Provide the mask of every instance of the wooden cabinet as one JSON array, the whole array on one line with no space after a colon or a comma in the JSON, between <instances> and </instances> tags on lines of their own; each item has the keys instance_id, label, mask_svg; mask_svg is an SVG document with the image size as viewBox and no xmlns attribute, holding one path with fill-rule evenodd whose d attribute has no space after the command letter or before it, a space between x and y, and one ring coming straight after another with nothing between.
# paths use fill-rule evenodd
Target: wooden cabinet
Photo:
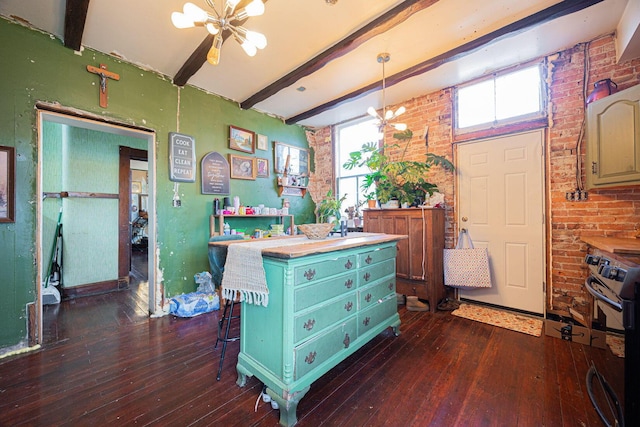
<instances>
[{"instance_id":1,"label":"wooden cabinet","mask_svg":"<svg viewBox=\"0 0 640 427\"><path fill-rule=\"evenodd\" d=\"M409 208L407 209L374 209L364 210L364 231L403 235L407 235L409 239L398 241L398 253L396 263L397 285L397 292L406 295L417 296L421 299L428 300L430 304L430 311L435 313L437 305L445 296L443 269L444 231L444 209L434 209Z\"/></svg>"},{"instance_id":2,"label":"wooden cabinet","mask_svg":"<svg viewBox=\"0 0 640 427\"><path fill-rule=\"evenodd\" d=\"M640 84L591 103L588 107L588 132L586 172L587 189L640 184Z\"/></svg>"},{"instance_id":3,"label":"wooden cabinet","mask_svg":"<svg viewBox=\"0 0 640 427\"><path fill-rule=\"evenodd\" d=\"M245 386L247 376L255 376L267 386L267 393L280 405L280 425L291 426L297 422L296 407L313 382L388 327L393 327L397 335L400 323L395 296L395 270L396 242L401 236L380 236L328 239L298 246L310 248L306 255L296 256L294 246L286 246L290 258L276 258L263 250L263 264L269 289L269 302L267 307L242 303L240 351L237 365L239 386ZM350 240L359 242L346 249L333 248L330 252L320 253L328 245L340 245Z\"/></svg>"}]
</instances>

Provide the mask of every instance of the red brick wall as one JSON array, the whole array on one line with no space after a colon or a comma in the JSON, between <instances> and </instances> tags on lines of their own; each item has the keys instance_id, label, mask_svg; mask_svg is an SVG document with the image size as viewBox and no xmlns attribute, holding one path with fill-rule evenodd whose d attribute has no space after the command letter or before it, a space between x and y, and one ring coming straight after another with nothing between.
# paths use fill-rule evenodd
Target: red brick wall
<instances>
[{"instance_id":1,"label":"red brick wall","mask_svg":"<svg viewBox=\"0 0 640 427\"><path fill-rule=\"evenodd\" d=\"M640 60L615 64L614 37L605 37L547 57L549 96L549 124L547 133L546 186L547 206L548 298L547 307L563 311L571 307L582 308L588 299L582 285L586 276L586 270L582 263L587 247L580 240L580 235L634 237L640 228L640 186L622 187L617 189L589 191L588 201L570 202L565 199L565 192L576 190L576 151L585 113L583 95L584 51L587 46L589 71L586 92L590 94L594 82L606 78L614 80L621 90L640 83ZM452 87L402 102L408 111L401 118L414 133L410 147L410 159L423 159L427 151L446 156L453 161ZM333 184L333 165L320 160L328 159L332 151L331 128L317 130L309 142L316 154L316 172L312 176L312 193L323 195ZM436 183L445 197L447 207L446 236L446 248L454 245L455 200L454 175L433 167L429 180ZM584 184L584 160L586 141L586 134L579 152L583 171L581 179ZM427 148L423 137L425 126L429 127ZM387 138L391 138L392 131L388 131Z\"/></svg>"}]
</instances>

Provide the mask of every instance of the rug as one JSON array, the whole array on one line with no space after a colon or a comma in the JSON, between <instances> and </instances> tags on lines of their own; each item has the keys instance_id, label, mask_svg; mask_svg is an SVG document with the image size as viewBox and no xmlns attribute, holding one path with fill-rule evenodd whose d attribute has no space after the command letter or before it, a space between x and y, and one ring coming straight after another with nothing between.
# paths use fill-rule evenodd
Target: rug
<instances>
[{"instance_id":1,"label":"rug","mask_svg":"<svg viewBox=\"0 0 640 427\"><path fill-rule=\"evenodd\" d=\"M625 358L625 346L624 337L619 335L614 335L610 333L606 333L606 343L614 355L621 358Z\"/></svg>"},{"instance_id":2,"label":"rug","mask_svg":"<svg viewBox=\"0 0 640 427\"><path fill-rule=\"evenodd\" d=\"M452 312L453 315L507 329L535 336L541 336L543 323L542 319L537 318L525 315L472 304L461 304L460 307Z\"/></svg>"}]
</instances>

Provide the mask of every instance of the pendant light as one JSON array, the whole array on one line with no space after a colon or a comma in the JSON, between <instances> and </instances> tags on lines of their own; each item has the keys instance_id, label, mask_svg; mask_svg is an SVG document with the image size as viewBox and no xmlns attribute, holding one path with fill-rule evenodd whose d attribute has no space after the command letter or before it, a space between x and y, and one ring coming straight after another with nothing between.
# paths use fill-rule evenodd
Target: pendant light
<instances>
[{"instance_id":1,"label":"pendant light","mask_svg":"<svg viewBox=\"0 0 640 427\"><path fill-rule=\"evenodd\" d=\"M247 55L254 57L258 49L264 49L267 44L267 39L263 34L249 30L240 25L235 21L242 21L249 17L263 15L265 8L263 0L254 0L245 7L236 12L235 8L241 0L226 0L222 15L218 13L212 0L205 0L212 10L212 14L189 2L184 4L182 12L172 12L171 19L174 26L181 29L199 26L205 27L209 33L215 36L211 47L207 55L207 61L213 65L218 65L220 58L220 51L223 41L221 32L228 30L234 38L241 46Z\"/></svg>"},{"instance_id":2,"label":"pendant light","mask_svg":"<svg viewBox=\"0 0 640 427\"><path fill-rule=\"evenodd\" d=\"M387 110L385 100L386 81L385 70L385 65L390 59L390 53L380 53L377 57L377 62L382 64L382 99L383 103L382 114L379 114L373 106L369 107L367 111L368 114L377 119L377 126L382 134L384 131L384 127L388 125L392 126L399 131L403 131L407 129L407 125L403 123L392 123L395 119L406 111L404 106L399 107L395 112L391 110Z\"/></svg>"}]
</instances>

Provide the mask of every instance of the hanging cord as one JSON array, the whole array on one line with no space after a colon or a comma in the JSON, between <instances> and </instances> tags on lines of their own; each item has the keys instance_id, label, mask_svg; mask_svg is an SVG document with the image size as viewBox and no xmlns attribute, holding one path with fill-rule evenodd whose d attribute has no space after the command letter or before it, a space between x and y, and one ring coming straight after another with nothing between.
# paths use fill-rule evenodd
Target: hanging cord
<instances>
[{"instance_id":1,"label":"hanging cord","mask_svg":"<svg viewBox=\"0 0 640 427\"><path fill-rule=\"evenodd\" d=\"M423 226L422 233L422 261L421 265L422 269L422 273L421 280L425 281L426 269L426 236L425 238L426 230L426 229L425 206L419 206L421 207L422 221Z\"/></svg>"},{"instance_id":2,"label":"hanging cord","mask_svg":"<svg viewBox=\"0 0 640 427\"><path fill-rule=\"evenodd\" d=\"M583 80L583 86L582 90L583 96L583 110L584 112L580 130L576 146L576 190L583 191L584 187L582 181L582 156L581 158L582 144L584 139L586 122L586 110L587 88L587 81L590 69L590 63L588 51L590 43L591 42L584 43Z\"/></svg>"}]
</instances>

